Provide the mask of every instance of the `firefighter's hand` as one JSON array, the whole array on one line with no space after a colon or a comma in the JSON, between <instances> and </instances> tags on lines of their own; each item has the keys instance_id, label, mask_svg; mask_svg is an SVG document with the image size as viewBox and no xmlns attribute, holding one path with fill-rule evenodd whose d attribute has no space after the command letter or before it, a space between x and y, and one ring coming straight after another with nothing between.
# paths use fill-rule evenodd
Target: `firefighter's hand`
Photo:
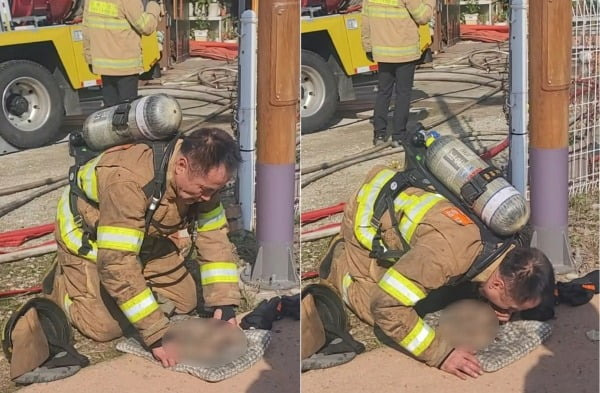
<instances>
[{"instance_id":1,"label":"firefighter's hand","mask_svg":"<svg viewBox=\"0 0 600 393\"><path fill-rule=\"evenodd\" d=\"M238 325L233 306L223 306L223 307L215 309L213 316L213 318L221 320L225 320L235 326L237 326Z\"/></svg>"},{"instance_id":2,"label":"firefighter's hand","mask_svg":"<svg viewBox=\"0 0 600 393\"><path fill-rule=\"evenodd\" d=\"M175 366L177 363L177 357L174 348L168 344L166 344L152 349L152 352L155 358L160 361L165 368Z\"/></svg>"},{"instance_id":3,"label":"firefighter's hand","mask_svg":"<svg viewBox=\"0 0 600 393\"><path fill-rule=\"evenodd\" d=\"M372 52L366 52L366 56L369 61L374 62L374 61L373 57Z\"/></svg>"},{"instance_id":4,"label":"firefighter's hand","mask_svg":"<svg viewBox=\"0 0 600 393\"><path fill-rule=\"evenodd\" d=\"M466 380L468 376L475 378L483 374L479 361L474 355L473 352L463 349L457 348L447 357L440 367L440 369L451 374L455 375L464 380Z\"/></svg>"}]
</instances>

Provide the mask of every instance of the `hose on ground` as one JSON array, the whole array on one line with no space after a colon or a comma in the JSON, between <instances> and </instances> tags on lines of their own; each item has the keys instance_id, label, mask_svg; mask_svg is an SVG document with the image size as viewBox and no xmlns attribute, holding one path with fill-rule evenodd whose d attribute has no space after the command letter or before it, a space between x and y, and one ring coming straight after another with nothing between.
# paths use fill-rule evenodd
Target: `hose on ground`
<instances>
[{"instance_id":1,"label":"hose on ground","mask_svg":"<svg viewBox=\"0 0 600 393\"><path fill-rule=\"evenodd\" d=\"M184 129L182 131L184 134L189 132L193 130L200 125L205 124L203 123L207 122L221 114L229 110L233 107L233 103L230 103L214 111L204 118L193 123L189 125Z\"/></svg>"},{"instance_id":2,"label":"hose on ground","mask_svg":"<svg viewBox=\"0 0 600 393\"><path fill-rule=\"evenodd\" d=\"M370 154L375 153L388 147L392 144L388 141L387 143L379 145L369 149L364 150L358 153L347 156L342 157L342 158L306 167L302 167L301 174L304 175L312 173L321 170L327 169L333 166L346 161L349 160L365 156Z\"/></svg>"},{"instance_id":3,"label":"hose on ground","mask_svg":"<svg viewBox=\"0 0 600 393\"><path fill-rule=\"evenodd\" d=\"M20 295L29 294L34 294L42 292L42 288L41 285L38 285L33 287L21 289L14 289L3 291L0 292L0 298L9 297Z\"/></svg>"},{"instance_id":4,"label":"hose on ground","mask_svg":"<svg viewBox=\"0 0 600 393\"><path fill-rule=\"evenodd\" d=\"M353 156L355 157L336 160L337 163L333 165L325 165L328 167L321 172L302 180L302 188L317 180L355 164L379 158L385 156L403 151L404 150L400 147L389 150L367 154L363 153L365 152L359 153L359 157ZM501 91L503 87L496 87L476 100L461 107L445 116L441 116L428 122L424 122L423 125L426 129L432 128L444 123L483 101Z\"/></svg>"},{"instance_id":5,"label":"hose on ground","mask_svg":"<svg viewBox=\"0 0 600 393\"><path fill-rule=\"evenodd\" d=\"M62 175L61 176L57 176L33 181L19 185L15 186L8 187L0 189L0 196L2 196L14 194L34 188L41 187L41 186L54 184L62 180L68 179L66 175Z\"/></svg>"},{"instance_id":6,"label":"hose on ground","mask_svg":"<svg viewBox=\"0 0 600 393\"><path fill-rule=\"evenodd\" d=\"M0 217L2 217L8 213L28 203L34 199L46 194L54 190L64 186L68 184L68 178L60 181L53 184L48 185L25 196L19 199L8 203L0 207Z\"/></svg>"},{"instance_id":7,"label":"hose on ground","mask_svg":"<svg viewBox=\"0 0 600 393\"><path fill-rule=\"evenodd\" d=\"M225 97L215 96L218 98L210 97L203 97L198 93L181 91L179 92L168 94L171 97L176 99L196 101L212 103L221 105L224 104L224 101L231 101L231 97Z\"/></svg>"},{"instance_id":8,"label":"hose on ground","mask_svg":"<svg viewBox=\"0 0 600 393\"><path fill-rule=\"evenodd\" d=\"M235 96L235 92L227 93L220 91L216 91L204 89L188 88L175 87L161 86L144 86L139 88L139 90L146 91L151 91L155 90L160 92L171 91L187 93L200 93L226 99L230 99ZM202 87L201 85L197 85L195 86Z\"/></svg>"},{"instance_id":9,"label":"hose on ground","mask_svg":"<svg viewBox=\"0 0 600 393\"><path fill-rule=\"evenodd\" d=\"M54 252L57 250L57 245L55 241L50 244L46 244L38 246L12 252L4 254L0 254L0 264L8 263L24 259L30 257L39 256Z\"/></svg>"},{"instance_id":10,"label":"hose on ground","mask_svg":"<svg viewBox=\"0 0 600 393\"><path fill-rule=\"evenodd\" d=\"M334 165L322 171L302 180L301 187L305 187L315 181L341 170L353 165L378 158L397 153L403 152L405 150L401 147L397 147L389 150L374 153L364 156L342 162L336 165Z\"/></svg>"}]
</instances>

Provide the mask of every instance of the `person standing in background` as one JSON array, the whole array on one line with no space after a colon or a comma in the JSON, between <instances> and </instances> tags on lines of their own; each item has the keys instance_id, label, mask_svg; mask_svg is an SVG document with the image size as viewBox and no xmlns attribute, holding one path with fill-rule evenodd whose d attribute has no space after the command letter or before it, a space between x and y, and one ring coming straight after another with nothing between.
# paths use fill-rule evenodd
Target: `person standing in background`
<instances>
[{"instance_id":1,"label":"person standing in background","mask_svg":"<svg viewBox=\"0 0 600 393\"><path fill-rule=\"evenodd\" d=\"M362 10L362 41L365 52L370 53L373 61L378 62L378 91L374 111L374 146L388 141L387 124L390 100L395 87L396 98L393 119L392 144L398 146L403 137L408 120L410 104L410 98L416 66L422 55L419 34L419 27L429 23L434 13L435 0L364 0Z\"/></svg>"},{"instance_id":2,"label":"person standing in background","mask_svg":"<svg viewBox=\"0 0 600 393\"><path fill-rule=\"evenodd\" d=\"M83 36L84 54L92 72L101 76L103 100L106 108L137 97L139 75L143 70L141 39L141 35L150 35L155 32L162 13L160 5L154 1L149 1L144 8L142 0L86 0L83 17Z\"/></svg>"}]
</instances>

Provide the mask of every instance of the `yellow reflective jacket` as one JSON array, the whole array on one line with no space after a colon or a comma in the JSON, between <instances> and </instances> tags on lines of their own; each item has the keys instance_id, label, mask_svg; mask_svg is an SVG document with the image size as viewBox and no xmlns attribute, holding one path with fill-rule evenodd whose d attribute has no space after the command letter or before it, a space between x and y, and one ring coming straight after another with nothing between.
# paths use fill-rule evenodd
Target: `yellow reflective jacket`
<instances>
[{"instance_id":1,"label":"yellow reflective jacket","mask_svg":"<svg viewBox=\"0 0 600 393\"><path fill-rule=\"evenodd\" d=\"M94 73L101 75L117 76L138 74L143 72L141 41L141 35L150 35L155 32L160 18L160 6L154 1L148 2L145 11L141 0L86 0L83 15L83 37L84 53L86 60L92 67Z\"/></svg>"},{"instance_id":2,"label":"yellow reflective jacket","mask_svg":"<svg viewBox=\"0 0 600 393\"><path fill-rule=\"evenodd\" d=\"M364 0L362 10L362 39L363 47L366 52L372 52L373 58L376 62L391 63L401 63L414 61L419 59L423 50L427 47L430 40L428 25L434 14L436 0Z\"/></svg>"},{"instance_id":3,"label":"yellow reflective jacket","mask_svg":"<svg viewBox=\"0 0 600 393\"><path fill-rule=\"evenodd\" d=\"M95 240L90 239L91 250L83 256L79 251L84 243L84 232L81 225L77 223L69 205L69 185L59 202L57 220L57 239L69 252L97 263L101 284L115 300L127 318L140 332L147 345L160 339L169 322L159 309L158 304L143 275L141 262L161 257L155 253L164 249L165 240L171 241L178 250L180 255L185 256L192 245L191 238L176 236L183 230L189 229L195 223L195 245L201 280L203 298L207 306L239 305L240 297L236 259L233 246L228 239L228 230L225 212L217 195L211 201L188 205L178 202L172 174L174 161L180 146L179 140L168 167L167 187L147 233L145 233L145 215L149 202L142 188L154 178L153 156L151 147L145 144L137 144L109 150L80 168L77 174L77 183L88 199L97 203L98 209L79 197L77 203L79 212L88 226L95 229Z\"/></svg>"}]
</instances>

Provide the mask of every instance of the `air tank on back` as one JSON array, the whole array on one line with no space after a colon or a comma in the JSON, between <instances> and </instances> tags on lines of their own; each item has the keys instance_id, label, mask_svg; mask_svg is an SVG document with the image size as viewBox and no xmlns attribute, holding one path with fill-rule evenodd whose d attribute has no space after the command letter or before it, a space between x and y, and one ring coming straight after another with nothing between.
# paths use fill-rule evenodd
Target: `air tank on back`
<instances>
[{"instance_id":1,"label":"air tank on back","mask_svg":"<svg viewBox=\"0 0 600 393\"><path fill-rule=\"evenodd\" d=\"M176 99L164 94L158 94L143 97L135 100L129 105L119 105L100 110L90 115L86 120L83 127L83 138L90 149L101 151L113 146L125 144L140 140L164 140L175 135L182 121L182 111Z\"/></svg>"},{"instance_id":2,"label":"air tank on back","mask_svg":"<svg viewBox=\"0 0 600 393\"><path fill-rule=\"evenodd\" d=\"M461 195L461 188L480 172L489 166L466 145L454 136L447 135L441 136L435 131L425 132L425 143L427 147L425 163L434 176L450 189L454 194L464 200ZM502 177L497 177L487 184L485 190L472 204L472 210L481 218L485 225L498 235L505 236L513 234L522 229L526 224L529 218L529 207L524 197L510 184Z\"/></svg>"}]
</instances>

